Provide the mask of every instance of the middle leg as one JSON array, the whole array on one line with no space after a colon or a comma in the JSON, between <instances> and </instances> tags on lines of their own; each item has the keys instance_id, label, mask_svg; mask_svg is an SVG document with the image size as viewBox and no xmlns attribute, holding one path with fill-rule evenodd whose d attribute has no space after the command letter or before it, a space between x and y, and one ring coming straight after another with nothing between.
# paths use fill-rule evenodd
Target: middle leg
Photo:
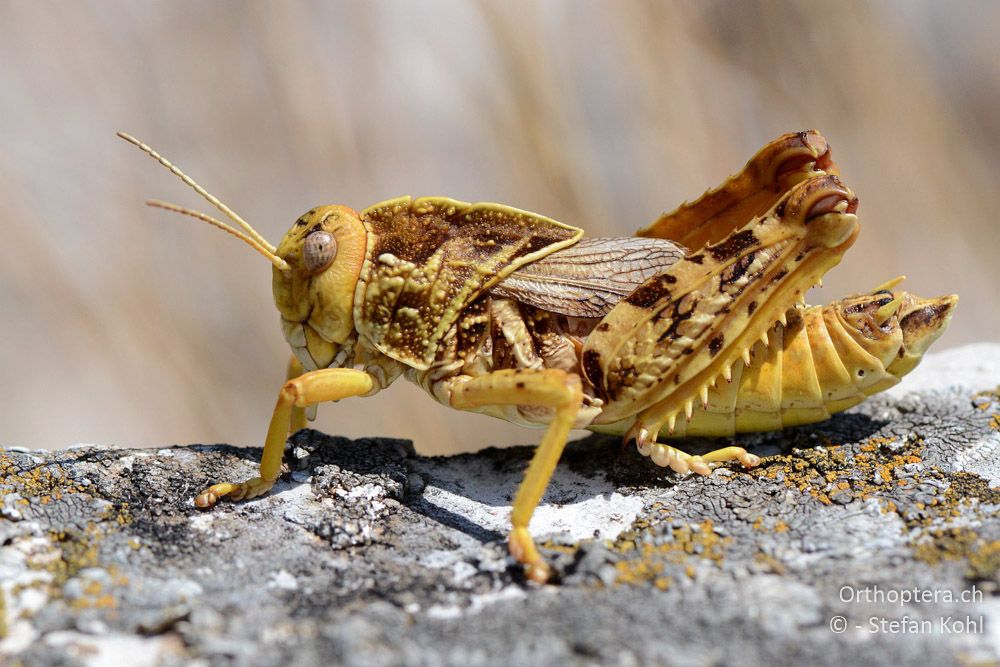
<instances>
[{"instance_id":1,"label":"middle leg","mask_svg":"<svg viewBox=\"0 0 1000 667\"><path fill-rule=\"evenodd\" d=\"M550 577L550 569L541 557L528 530L528 524L547 487L567 440L583 399L582 385L579 377L558 369L539 369L535 370L502 370L458 383L452 388L451 403L454 408L464 409L505 404L549 407L554 409L554 414L517 492L511 517L513 527L509 540L510 553L524 566L526 577L543 584Z\"/></svg>"}]
</instances>

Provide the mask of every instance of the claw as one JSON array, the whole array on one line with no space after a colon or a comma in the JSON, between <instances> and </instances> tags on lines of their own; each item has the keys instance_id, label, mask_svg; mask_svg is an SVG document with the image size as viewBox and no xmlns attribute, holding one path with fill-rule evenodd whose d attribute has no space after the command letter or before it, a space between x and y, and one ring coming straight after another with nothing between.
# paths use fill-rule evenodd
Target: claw
<instances>
[{"instance_id":1,"label":"claw","mask_svg":"<svg viewBox=\"0 0 1000 667\"><path fill-rule=\"evenodd\" d=\"M701 390L700 395L702 407L707 409L709 401L709 389L708 385L704 385Z\"/></svg>"},{"instance_id":2,"label":"claw","mask_svg":"<svg viewBox=\"0 0 1000 667\"><path fill-rule=\"evenodd\" d=\"M742 358L746 366L750 367L751 363L750 351L748 348L743 350L742 354Z\"/></svg>"},{"instance_id":3,"label":"claw","mask_svg":"<svg viewBox=\"0 0 1000 667\"><path fill-rule=\"evenodd\" d=\"M196 496L193 504L200 509L207 509L212 507L217 503L219 496L210 489Z\"/></svg>"},{"instance_id":4,"label":"claw","mask_svg":"<svg viewBox=\"0 0 1000 667\"><path fill-rule=\"evenodd\" d=\"M228 483L219 483L211 486L200 494L194 500L194 504L201 509L207 509L212 507L217 503L220 498L228 496L232 497L239 493L240 484Z\"/></svg>"},{"instance_id":5,"label":"claw","mask_svg":"<svg viewBox=\"0 0 1000 667\"><path fill-rule=\"evenodd\" d=\"M241 483L220 483L211 486L193 499L195 506L201 509L207 509L213 507L221 498L226 497L233 501L248 500L263 495L273 487L275 480L263 480L259 476Z\"/></svg>"},{"instance_id":6,"label":"claw","mask_svg":"<svg viewBox=\"0 0 1000 667\"><path fill-rule=\"evenodd\" d=\"M689 421L692 419L693 413L693 400L689 400L685 404L684 411L686 420Z\"/></svg>"},{"instance_id":7,"label":"claw","mask_svg":"<svg viewBox=\"0 0 1000 667\"><path fill-rule=\"evenodd\" d=\"M765 331L761 334L760 339L763 344L765 348L769 346L769 339L766 331Z\"/></svg>"},{"instance_id":8,"label":"claw","mask_svg":"<svg viewBox=\"0 0 1000 667\"><path fill-rule=\"evenodd\" d=\"M527 528L523 527L516 527L511 530L508 545L510 554L524 567L525 576L530 580L540 584L546 583L551 575L551 570L541 557Z\"/></svg>"},{"instance_id":9,"label":"claw","mask_svg":"<svg viewBox=\"0 0 1000 667\"><path fill-rule=\"evenodd\" d=\"M548 582L551 577L552 572L549 565L542 560L537 562L528 564L524 566L524 570L526 578L538 584L544 584Z\"/></svg>"}]
</instances>

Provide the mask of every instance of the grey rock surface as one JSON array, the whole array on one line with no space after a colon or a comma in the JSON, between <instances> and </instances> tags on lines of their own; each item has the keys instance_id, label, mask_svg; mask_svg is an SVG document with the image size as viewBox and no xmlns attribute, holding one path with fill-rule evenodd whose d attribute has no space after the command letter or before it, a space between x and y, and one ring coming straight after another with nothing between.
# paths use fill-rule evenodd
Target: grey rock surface
<instances>
[{"instance_id":1,"label":"grey rock surface","mask_svg":"<svg viewBox=\"0 0 1000 667\"><path fill-rule=\"evenodd\" d=\"M532 449L525 447L444 458L417 457L409 442L378 439L350 441L307 430L293 436L286 452L287 471L269 496L204 512L194 508L191 497L209 483L254 476L259 450L218 445L139 450L88 447L52 452L0 449L0 663L33 665L263 665L850 664L855 665L988 663L1000 659L1000 474L1000 345L979 345L930 357L909 382L823 424L737 439L767 459L757 470L723 467L709 477L676 477L612 439L593 437L570 444L531 527L557 572L558 583L542 587L526 583L504 548L510 502ZM683 444L696 451L713 445L694 439Z\"/></svg>"}]
</instances>

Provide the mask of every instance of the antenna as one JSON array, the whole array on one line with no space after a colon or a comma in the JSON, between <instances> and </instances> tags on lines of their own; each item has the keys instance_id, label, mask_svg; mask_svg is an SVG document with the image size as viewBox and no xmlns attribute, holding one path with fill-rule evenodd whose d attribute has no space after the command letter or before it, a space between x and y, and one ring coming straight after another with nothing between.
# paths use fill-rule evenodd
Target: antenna
<instances>
[{"instance_id":1,"label":"antenna","mask_svg":"<svg viewBox=\"0 0 1000 667\"><path fill-rule=\"evenodd\" d=\"M118 136L137 147L162 165L243 229L244 233L208 215L180 206L156 200L146 201L147 205L186 215L208 223L225 231L245 242L266 257L275 266L284 272L289 270L288 264L274 253L276 249L247 222L217 198L204 189L177 167L145 143L123 132L117 132Z\"/></svg>"},{"instance_id":2,"label":"antenna","mask_svg":"<svg viewBox=\"0 0 1000 667\"><path fill-rule=\"evenodd\" d=\"M278 268L283 271L289 270L289 264L262 246L255 240L245 234L206 214L174 204L157 200L148 200L144 203L150 207L159 208L195 218L210 224L232 235L248 244L267 258Z\"/></svg>"}]
</instances>

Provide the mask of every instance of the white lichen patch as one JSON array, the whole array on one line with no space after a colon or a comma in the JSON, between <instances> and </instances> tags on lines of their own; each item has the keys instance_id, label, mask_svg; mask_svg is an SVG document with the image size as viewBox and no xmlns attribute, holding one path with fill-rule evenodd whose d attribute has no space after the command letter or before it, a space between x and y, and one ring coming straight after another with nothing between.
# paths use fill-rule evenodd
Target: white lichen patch
<instances>
[{"instance_id":1,"label":"white lichen patch","mask_svg":"<svg viewBox=\"0 0 1000 667\"><path fill-rule=\"evenodd\" d=\"M644 505L644 500L637 496L624 496L616 492L611 484L599 478L585 477L560 466L556 471L541 503L532 517L530 528L534 535L541 536L556 534L563 538L578 540L590 538L614 539L632 523ZM523 475L520 471L497 471L486 461L456 463L452 460L420 461L418 467L432 480L424 490L423 496L426 501L446 511L459 515L485 529L506 534L510 526L511 502Z\"/></svg>"},{"instance_id":2,"label":"white lichen patch","mask_svg":"<svg viewBox=\"0 0 1000 667\"><path fill-rule=\"evenodd\" d=\"M456 605L433 605L427 608L426 612L428 617L440 620L455 619L478 613L498 602L521 599L527 597L525 590L519 586L508 586L496 591L472 596L469 606L464 608Z\"/></svg>"},{"instance_id":3,"label":"white lichen patch","mask_svg":"<svg viewBox=\"0 0 1000 667\"><path fill-rule=\"evenodd\" d=\"M188 523L189 527L195 530L208 532L212 530L218 513L208 512L202 512L191 517Z\"/></svg>"},{"instance_id":4,"label":"white lichen patch","mask_svg":"<svg viewBox=\"0 0 1000 667\"><path fill-rule=\"evenodd\" d=\"M179 642L168 636L147 637L118 634L93 635L72 631L47 632L43 641L50 646L63 648L67 654L88 667L102 667L108 665L128 665L132 667L157 666L169 661L170 655L177 655L181 652Z\"/></svg>"},{"instance_id":5,"label":"white lichen patch","mask_svg":"<svg viewBox=\"0 0 1000 667\"><path fill-rule=\"evenodd\" d=\"M291 591L299 589L298 582L294 575L283 569L276 572L271 573L265 586L270 589L285 590Z\"/></svg>"},{"instance_id":6,"label":"white lichen patch","mask_svg":"<svg viewBox=\"0 0 1000 667\"><path fill-rule=\"evenodd\" d=\"M955 470L975 473L987 480L991 486L1000 485L1000 432L994 432L976 442L965 451L956 456L953 465Z\"/></svg>"},{"instance_id":7,"label":"white lichen patch","mask_svg":"<svg viewBox=\"0 0 1000 667\"><path fill-rule=\"evenodd\" d=\"M13 654L28 648L38 635L31 620L49 601L49 588L54 578L51 572L38 566L51 559L58 559L58 553L51 540L45 537L30 536L15 538L9 545L0 547L0 595L3 601L0 611L6 617L0 620L0 627L6 627L6 636L0 638L0 656Z\"/></svg>"}]
</instances>

